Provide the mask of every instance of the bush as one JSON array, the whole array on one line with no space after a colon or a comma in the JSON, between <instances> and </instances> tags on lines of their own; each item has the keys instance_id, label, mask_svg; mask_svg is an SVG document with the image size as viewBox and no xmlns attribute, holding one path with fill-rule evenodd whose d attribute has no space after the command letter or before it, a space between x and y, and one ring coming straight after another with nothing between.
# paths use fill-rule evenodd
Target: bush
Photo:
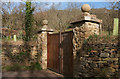
<instances>
[{"instance_id":1,"label":"bush","mask_svg":"<svg viewBox=\"0 0 120 79\"><path fill-rule=\"evenodd\" d=\"M15 64L11 66L7 66L3 67L3 70L10 71L18 71L23 69L25 67L18 65L20 64Z\"/></svg>"},{"instance_id":2,"label":"bush","mask_svg":"<svg viewBox=\"0 0 120 79\"><path fill-rule=\"evenodd\" d=\"M3 70L8 71L13 71L26 70L39 70L37 71L41 70L42 70L42 69L41 65L37 62L33 64L32 64L29 66L23 66L18 64L14 64L11 66L7 66L3 67Z\"/></svg>"},{"instance_id":3,"label":"bush","mask_svg":"<svg viewBox=\"0 0 120 79\"><path fill-rule=\"evenodd\" d=\"M26 67L27 70L42 70L42 69L41 65L37 62L36 63L32 63L31 66Z\"/></svg>"}]
</instances>

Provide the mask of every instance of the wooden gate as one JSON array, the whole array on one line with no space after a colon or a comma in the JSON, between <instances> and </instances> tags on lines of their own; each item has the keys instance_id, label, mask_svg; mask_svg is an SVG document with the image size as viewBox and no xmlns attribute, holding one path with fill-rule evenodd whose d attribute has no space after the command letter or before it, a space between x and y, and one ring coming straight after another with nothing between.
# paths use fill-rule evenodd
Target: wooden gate
<instances>
[{"instance_id":1,"label":"wooden gate","mask_svg":"<svg viewBox=\"0 0 120 79\"><path fill-rule=\"evenodd\" d=\"M67 32L65 32L53 34L48 34L47 42L48 40L47 49L48 52L47 57L47 68L59 73L63 74L65 76L72 76L73 74L73 46L72 42L73 38L73 32L71 31Z\"/></svg>"}]
</instances>

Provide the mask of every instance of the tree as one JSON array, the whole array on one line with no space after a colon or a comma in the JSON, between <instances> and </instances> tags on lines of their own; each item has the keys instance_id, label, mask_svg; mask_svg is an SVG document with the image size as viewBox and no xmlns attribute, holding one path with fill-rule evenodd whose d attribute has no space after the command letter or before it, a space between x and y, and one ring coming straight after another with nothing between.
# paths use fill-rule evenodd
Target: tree
<instances>
[{"instance_id":1,"label":"tree","mask_svg":"<svg viewBox=\"0 0 120 79\"><path fill-rule=\"evenodd\" d=\"M119 2L110 2L110 8L114 10L118 10L119 4Z\"/></svg>"},{"instance_id":2,"label":"tree","mask_svg":"<svg viewBox=\"0 0 120 79\"><path fill-rule=\"evenodd\" d=\"M2 27L6 27L9 28L9 36L11 36L12 30L15 30L20 31L16 34L19 35L17 34L21 35L20 34L19 32L24 28L25 24L24 20L25 18L25 4L22 2L17 3L20 5L14 5L18 2L11 2L13 3L9 2L5 2L3 3L2 4L2 12L1 10L2 16Z\"/></svg>"},{"instance_id":3,"label":"tree","mask_svg":"<svg viewBox=\"0 0 120 79\"><path fill-rule=\"evenodd\" d=\"M25 41L30 41L31 40L32 32L31 33L32 28L33 16L33 14L32 14L34 10L34 8L31 8L31 2L26 2L26 9L25 22L25 33L26 31Z\"/></svg>"}]
</instances>

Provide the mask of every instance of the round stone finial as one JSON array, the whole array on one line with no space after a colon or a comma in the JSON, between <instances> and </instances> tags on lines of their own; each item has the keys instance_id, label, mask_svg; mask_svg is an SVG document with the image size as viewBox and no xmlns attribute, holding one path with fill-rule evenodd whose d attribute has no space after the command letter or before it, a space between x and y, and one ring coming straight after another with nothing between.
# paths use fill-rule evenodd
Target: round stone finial
<instances>
[{"instance_id":1,"label":"round stone finial","mask_svg":"<svg viewBox=\"0 0 120 79\"><path fill-rule=\"evenodd\" d=\"M88 4L84 4L83 6L82 4L81 10L84 12L89 12L91 9L89 5Z\"/></svg>"},{"instance_id":2,"label":"round stone finial","mask_svg":"<svg viewBox=\"0 0 120 79\"><path fill-rule=\"evenodd\" d=\"M43 20L43 24L46 25L48 24L48 20Z\"/></svg>"}]
</instances>

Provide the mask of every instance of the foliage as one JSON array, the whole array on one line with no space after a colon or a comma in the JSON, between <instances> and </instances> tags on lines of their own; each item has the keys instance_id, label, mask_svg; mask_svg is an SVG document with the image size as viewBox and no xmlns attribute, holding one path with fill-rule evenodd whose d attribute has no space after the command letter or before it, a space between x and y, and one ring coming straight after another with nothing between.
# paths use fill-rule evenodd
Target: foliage
<instances>
[{"instance_id":1,"label":"foliage","mask_svg":"<svg viewBox=\"0 0 120 79\"><path fill-rule=\"evenodd\" d=\"M42 27L42 25L41 23L43 19L48 19L49 23L48 25L49 27L54 29L56 30L60 30L61 27L63 31L64 30L67 29L68 25L69 27L70 22L75 20L79 20L82 14L81 9L80 11L81 5L81 3L68 3L68 5L66 5L67 8L63 10L59 10L59 7L61 7L61 4L56 5L54 4L48 9L47 10L43 10L43 5L45 6L49 4L48 2L47 4L45 3L32 3L32 5L30 4L31 6L36 5L36 9L35 10L31 8L30 7L30 5L28 9L30 9L32 9L28 11L28 14L33 14L32 11L33 10L34 10L34 15L31 16L35 18L33 24L34 28L31 28L34 30L31 30L33 34L34 33L38 30L39 30L40 27ZM2 23L4 27L8 27L12 29L21 30L25 29L24 27L26 26L25 15L26 17L25 12L26 12L25 9L25 4L23 3L19 3L21 4L16 6L14 2L12 3L8 2L10 3L2 3ZM109 31L111 32L113 28L113 22L114 18L118 17L118 10L114 9L118 7L118 3L112 2L114 3L109 3L112 5L107 7L106 7L107 5L103 3L105 7L106 8L94 8L91 4L92 10L90 12L91 14L95 14L96 16L102 20L103 20L102 26L102 30ZM107 8L112 8L108 10ZM14 6L12 9L11 6ZM42 4L42 6L40 5ZM93 4L94 6L94 3ZM31 10L31 13L30 12ZM31 23L30 24L31 26Z\"/></svg>"},{"instance_id":2,"label":"foliage","mask_svg":"<svg viewBox=\"0 0 120 79\"><path fill-rule=\"evenodd\" d=\"M7 66L3 67L4 70L9 71L17 71L22 69L23 67L18 64L14 64L11 66Z\"/></svg>"},{"instance_id":3,"label":"foliage","mask_svg":"<svg viewBox=\"0 0 120 79\"><path fill-rule=\"evenodd\" d=\"M37 62L29 66L26 66L18 64L14 64L10 66L6 66L2 67L3 70L10 71L18 71L21 70L19 71L24 70L29 70L27 71L35 70L39 70L37 71L41 70L42 70L42 69L41 65Z\"/></svg>"},{"instance_id":4,"label":"foliage","mask_svg":"<svg viewBox=\"0 0 120 79\"><path fill-rule=\"evenodd\" d=\"M84 43L93 43L97 42L95 43L100 42L102 43L107 42L111 43L117 41L118 41L118 40L117 36L110 35L108 34L103 35L99 35L93 34L95 35L90 35L86 40L85 38Z\"/></svg>"},{"instance_id":5,"label":"foliage","mask_svg":"<svg viewBox=\"0 0 120 79\"><path fill-rule=\"evenodd\" d=\"M27 70L42 70L42 69L41 65L37 62L36 63L32 63L31 65L26 67Z\"/></svg>"},{"instance_id":6,"label":"foliage","mask_svg":"<svg viewBox=\"0 0 120 79\"><path fill-rule=\"evenodd\" d=\"M14 55L11 53L5 55L7 56L13 61L20 63L25 61L24 57L25 59L27 57L27 53L25 52L21 52L17 55Z\"/></svg>"},{"instance_id":7,"label":"foliage","mask_svg":"<svg viewBox=\"0 0 120 79\"><path fill-rule=\"evenodd\" d=\"M26 9L25 22L25 33L26 31L25 41L30 41L31 40L32 32L31 33L32 28L33 16L33 14L32 14L34 10L34 8L31 8L31 2L26 2Z\"/></svg>"}]
</instances>

